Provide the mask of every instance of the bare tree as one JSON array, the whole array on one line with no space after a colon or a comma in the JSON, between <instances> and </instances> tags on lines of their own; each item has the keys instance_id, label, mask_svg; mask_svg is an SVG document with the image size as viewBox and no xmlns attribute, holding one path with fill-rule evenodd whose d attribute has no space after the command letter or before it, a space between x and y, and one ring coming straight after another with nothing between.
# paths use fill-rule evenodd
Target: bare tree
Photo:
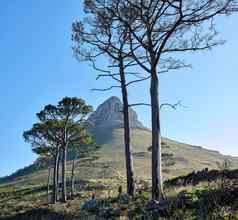
<instances>
[{"instance_id":1,"label":"bare tree","mask_svg":"<svg viewBox=\"0 0 238 220\"><path fill-rule=\"evenodd\" d=\"M127 87L134 83L140 82L149 78L133 71L133 67L136 63L131 58L130 48L128 47L129 35L127 30L120 29L117 22L116 25L111 19L111 14L106 12L103 8L98 8L89 1L85 1L85 10L88 15L86 21L73 23L73 40L76 44L74 50L76 57L82 60L86 60L91 62L94 69L101 73L96 77L99 79L104 77L111 78L117 82L117 84L104 89L94 89L94 91L107 91L116 88L120 88L121 90L123 104L124 132L125 155L126 161L127 185L127 193L130 195L134 195L135 188L134 184L134 176L131 141L129 106L128 95L128 91ZM111 61L112 65L105 70L105 68L99 68L96 64L96 59L102 56L106 56ZM127 82L126 75L133 76L137 78ZM131 72L125 70L130 68ZM112 72L116 69L117 72Z\"/></svg>"},{"instance_id":2,"label":"bare tree","mask_svg":"<svg viewBox=\"0 0 238 220\"><path fill-rule=\"evenodd\" d=\"M213 19L219 15L228 15L234 11L237 11L237 4L235 0L139 0L110 0L106 1L94 0L87 0L88 7L96 7L111 15L111 21L120 23L120 28L124 28L124 30L128 30L130 50L131 55L136 62L142 69L150 74L151 78L150 93L151 99L152 143L152 198L156 200L163 198L163 191L161 167L161 138L160 117L159 108L160 104L159 99L159 74L172 70L183 68L188 66L184 61L178 59L177 53L192 52L205 50L224 43L216 37L218 33Z\"/></svg>"}]
</instances>

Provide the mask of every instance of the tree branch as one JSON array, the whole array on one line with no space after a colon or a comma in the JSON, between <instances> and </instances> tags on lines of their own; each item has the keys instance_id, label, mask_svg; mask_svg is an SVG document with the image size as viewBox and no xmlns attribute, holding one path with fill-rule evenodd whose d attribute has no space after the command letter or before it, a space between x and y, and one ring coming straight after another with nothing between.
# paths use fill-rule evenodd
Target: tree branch
<instances>
[{"instance_id":1,"label":"tree branch","mask_svg":"<svg viewBox=\"0 0 238 220\"><path fill-rule=\"evenodd\" d=\"M103 89L93 89L90 91L108 91L114 88L122 88L119 86L111 86L111 87Z\"/></svg>"}]
</instances>

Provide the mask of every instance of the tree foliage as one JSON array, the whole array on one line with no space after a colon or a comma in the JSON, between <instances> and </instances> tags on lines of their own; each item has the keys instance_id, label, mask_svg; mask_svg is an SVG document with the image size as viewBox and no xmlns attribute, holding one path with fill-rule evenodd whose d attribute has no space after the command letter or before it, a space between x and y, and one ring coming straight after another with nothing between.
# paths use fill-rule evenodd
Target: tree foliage
<instances>
[{"instance_id":1,"label":"tree foliage","mask_svg":"<svg viewBox=\"0 0 238 220\"><path fill-rule=\"evenodd\" d=\"M26 142L30 143L32 147L33 152L39 155L43 158L48 158L48 159L52 165L52 158L54 162L54 189L53 202L57 202L58 182L59 170L60 154L62 154L62 199L64 202L67 200L66 183L66 169L67 155L70 147L76 151L82 151L89 147L92 143L92 138L87 132L88 126L85 119L90 112L92 112L92 107L86 104L83 99L66 97L61 100L57 105L49 105L45 106L43 110L36 114L37 115L39 122L33 125L33 127L28 131L24 132L23 136Z\"/></svg>"}]
</instances>

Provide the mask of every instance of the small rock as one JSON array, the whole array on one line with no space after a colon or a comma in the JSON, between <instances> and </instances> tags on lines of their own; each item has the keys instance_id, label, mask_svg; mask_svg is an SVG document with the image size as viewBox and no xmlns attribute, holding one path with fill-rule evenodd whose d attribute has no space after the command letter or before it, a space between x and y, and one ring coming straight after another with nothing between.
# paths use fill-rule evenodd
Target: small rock
<instances>
[{"instance_id":1,"label":"small rock","mask_svg":"<svg viewBox=\"0 0 238 220\"><path fill-rule=\"evenodd\" d=\"M159 202L155 200L152 200L148 202L147 207L146 205L147 210L151 211L159 208Z\"/></svg>"}]
</instances>

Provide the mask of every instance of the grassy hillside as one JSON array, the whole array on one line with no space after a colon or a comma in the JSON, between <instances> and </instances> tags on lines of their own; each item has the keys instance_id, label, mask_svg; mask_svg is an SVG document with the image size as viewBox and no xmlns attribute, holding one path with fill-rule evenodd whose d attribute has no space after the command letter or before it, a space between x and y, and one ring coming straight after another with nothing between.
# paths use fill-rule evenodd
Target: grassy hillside
<instances>
[{"instance_id":1,"label":"grassy hillside","mask_svg":"<svg viewBox=\"0 0 238 220\"><path fill-rule=\"evenodd\" d=\"M165 199L158 204L150 200L151 196L150 189L146 183L141 183L134 197L129 197L124 194L119 196L115 187L109 195L110 184L104 184L100 181L91 182L80 182L81 187L74 200L70 200L66 204L58 203L54 205L47 203L47 198L45 192L45 187L36 186L32 187L10 186L0 187L0 220L32 220L36 219L43 220L50 220L97 219L159 219L163 220L168 219L170 220L175 219L181 220L222 219L226 220L234 219L238 219L238 184L237 180L238 174L238 170L212 170L210 171L204 170L202 171L194 172L184 176L169 180L165 182ZM81 205L85 203L96 190L96 201L91 207L82 209Z\"/></svg>"},{"instance_id":2,"label":"grassy hillside","mask_svg":"<svg viewBox=\"0 0 238 220\"><path fill-rule=\"evenodd\" d=\"M238 167L238 158L231 157L222 155L218 152L205 149L206 148L199 147L177 142L169 139L163 139L163 142L169 147L163 148L163 152L168 153L173 153L174 155L175 165L168 167L164 167L165 177L168 178L187 174L194 170L200 170L204 168L213 169L217 169L217 163L222 163L226 158L230 159L234 168ZM100 153L100 158L97 164L104 163L112 164L114 168L119 170L119 171L123 172L125 164L124 163L123 135L123 129L117 129L112 131L102 131L97 134L96 138L101 145L103 146ZM135 171L137 179L149 179L150 177L151 154L148 150L148 148L151 144L151 134L149 130L134 129L132 133L132 143L134 155Z\"/></svg>"},{"instance_id":3,"label":"grassy hillside","mask_svg":"<svg viewBox=\"0 0 238 220\"><path fill-rule=\"evenodd\" d=\"M102 129L96 132L95 136L96 142L102 146L98 153L99 159L89 163L85 162L78 162L77 167L77 180L106 179L115 178L116 177L123 181L125 174L124 152L123 143L123 129L108 130ZM164 175L165 179L188 174L194 170L200 170L204 168L213 169L217 169L217 163L222 163L226 157L231 160L233 168L238 168L238 158L226 156L224 156L218 152L199 147L181 143L168 139L163 139L164 145L168 146L162 149L164 153L173 153L175 165L168 167L164 167ZM149 180L151 175L150 171L151 161L151 154L148 150L151 140L151 134L149 130L133 129L132 134L132 142L134 157L135 174L137 179ZM42 183L46 181L47 177L47 169L42 169L19 177L17 175L12 179L10 178L12 184L21 184L34 185L39 182ZM68 162L69 169L72 163ZM70 168L68 172L70 177Z\"/></svg>"},{"instance_id":4,"label":"grassy hillside","mask_svg":"<svg viewBox=\"0 0 238 220\"><path fill-rule=\"evenodd\" d=\"M124 159L123 136L123 129L108 130L102 129L96 131L95 138L101 146L101 150L97 153L98 159L88 163L87 160L77 161L76 176L76 187L77 195L76 200L72 201L66 206L60 204L55 207L47 206L46 188L48 169L37 169L36 165L22 170L14 175L4 179L0 185L0 217L5 216L18 214L22 212L31 211L40 207L47 210L51 210L56 213L67 213L69 206L71 211L74 210L78 211L81 204L92 195L92 192L96 192L97 198L109 198L117 196L117 190L119 185L125 185L125 168ZM227 158L231 160L233 168L238 168L238 159L233 157L227 157L215 151L211 151L200 147L188 145L167 139L163 139L163 148L163 153L173 153L174 165L169 167L164 167L164 178L167 179L187 174L195 170L201 170L205 168L212 169L217 169L217 163L222 163ZM151 172L150 168L151 162L151 153L147 150L150 146L151 135L150 130L134 129L132 133L132 141L134 157L135 174L137 181L137 189L143 188L144 184L147 188L150 182ZM68 178L70 178L71 166L70 160L68 163ZM179 192L181 187L179 185L175 193L172 189L172 194ZM150 194L147 191L148 199ZM176 184L181 181L176 180Z\"/></svg>"}]
</instances>

